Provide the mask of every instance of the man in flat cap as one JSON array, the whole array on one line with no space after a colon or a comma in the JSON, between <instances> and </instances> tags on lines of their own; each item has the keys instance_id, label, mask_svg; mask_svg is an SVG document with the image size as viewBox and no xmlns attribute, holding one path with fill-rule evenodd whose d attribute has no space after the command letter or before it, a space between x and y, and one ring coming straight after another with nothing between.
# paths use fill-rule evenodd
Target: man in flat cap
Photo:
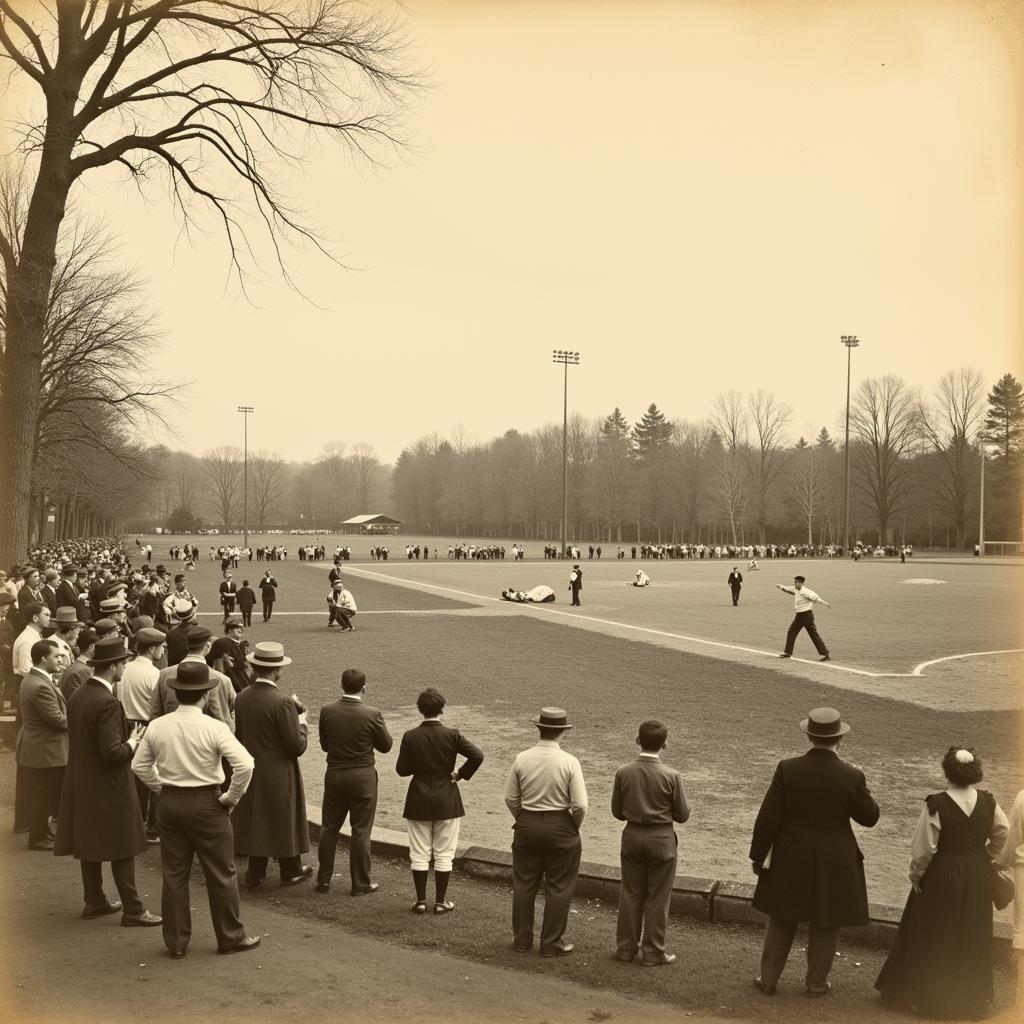
<instances>
[{"instance_id":1,"label":"man in flat cap","mask_svg":"<svg viewBox=\"0 0 1024 1024\"><path fill-rule=\"evenodd\" d=\"M515 819L513 846L513 916L514 948L522 953L531 949L534 939L534 909L536 894L543 878L545 885L545 904L540 939L540 956L551 957L571 954L575 947L564 939L570 907L577 880L581 855L580 826L587 812L588 800L579 759L561 749L562 738L572 727L563 708L546 707L533 722L539 729L539 742L516 756L505 787L505 803Z\"/></svg>"},{"instance_id":2,"label":"man in flat cap","mask_svg":"<svg viewBox=\"0 0 1024 1024\"><path fill-rule=\"evenodd\" d=\"M830 990L829 974L836 951L840 927L868 924L868 908L863 860L850 824L852 820L865 827L873 827L879 818L879 808L869 792L863 772L838 758L838 746L850 729L836 709L826 707L814 709L800 724L813 746L803 755L779 762L755 822L749 856L758 879L752 905L768 916L759 974L753 983L764 995L775 995L799 922L809 922L805 984L808 997L826 996Z\"/></svg>"},{"instance_id":3,"label":"man in flat cap","mask_svg":"<svg viewBox=\"0 0 1024 1024\"><path fill-rule=\"evenodd\" d=\"M172 683L178 703L173 712L153 722L144 735L131 765L137 779L159 796L158 821L161 841L163 939L173 960L185 957L192 932L189 877L196 855L202 865L218 952L224 954L250 951L260 945L260 937L247 935L240 919L240 901L234 855L234 836L229 814L247 788L253 773L254 760L223 723L201 713L205 697L217 684L205 663L186 660L178 665ZM225 776L223 760L231 766L230 787L222 793Z\"/></svg>"},{"instance_id":4,"label":"man in flat cap","mask_svg":"<svg viewBox=\"0 0 1024 1024\"><path fill-rule=\"evenodd\" d=\"M41 590L42 596L44 601L51 611L51 615L55 615L58 607L56 599L56 590L59 582L60 576L56 569L48 568L43 575L43 584Z\"/></svg>"},{"instance_id":5,"label":"man in flat cap","mask_svg":"<svg viewBox=\"0 0 1024 1024\"><path fill-rule=\"evenodd\" d=\"M130 762L144 730L140 727L131 730L113 690L131 656L122 638L114 635L96 644L90 664L94 675L68 700L69 757L62 790L55 847L56 855L72 855L80 861L85 900L82 917L88 919L121 911L123 927L144 927L160 925L162 919L146 910L135 886L135 856L147 848ZM103 890L102 863L109 860L121 902L109 902Z\"/></svg>"},{"instance_id":6,"label":"man in flat cap","mask_svg":"<svg viewBox=\"0 0 1024 1024\"><path fill-rule=\"evenodd\" d=\"M159 678L150 701L150 721L173 711L177 705L177 697L172 683L177 674L177 665L189 662L205 662L212 647L213 638L210 630L200 624L192 624L185 629L183 634L186 645L186 656L179 662L160 670ZM223 722L234 732L235 728L235 691L227 675L211 669L210 675L217 684L208 691L204 705L204 713Z\"/></svg>"}]
</instances>

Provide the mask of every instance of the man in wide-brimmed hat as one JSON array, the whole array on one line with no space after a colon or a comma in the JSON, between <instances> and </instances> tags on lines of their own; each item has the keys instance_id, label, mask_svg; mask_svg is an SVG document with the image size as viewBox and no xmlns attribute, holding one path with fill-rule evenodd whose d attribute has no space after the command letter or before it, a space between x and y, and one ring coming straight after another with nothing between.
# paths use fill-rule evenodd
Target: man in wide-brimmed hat
<instances>
[{"instance_id":1,"label":"man in wide-brimmed hat","mask_svg":"<svg viewBox=\"0 0 1024 1024\"><path fill-rule=\"evenodd\" d=\"M515 820L513 846L513 915L514 949L525 953L534 942L534 903L542 878L545 884L545 904L540 939L540 956L560 956L572 953L575 947L564 939L570 906L575 889L581 856L579 829L589 805L579 759L560 749L563 737L572 727L563 708L545 707L533 724L539 728L539 742L516 756L506 784L505 801Z\"/></svg>"},{"instance_id":2,"label":"man in wide-brimmed hat","mask_svg":"<svg viewBox=\"0 0 1024 1024\"><path fill-rule=\"evenodd\" d=\"M96 643L90 663L92 677L74 693L68 704L69 757L61 797L55 851L56 855L72 855L80 861L85 900L84 919L121 912L124 927L144 927L160 925L162 919L146 910L136 890L134 857L146 848L140 809L130 763L143 731L141 725L131 730L113 690L131 656L121 636L112 636ZM121 902L110 902L103 891L102 862L109 861Z\"/></svg>"},{"instance_id":3,"label":"man in wide-brimmed hat","mask_svg":"<svg viewBox=\"0 0 1024 1024\"><path fill-rule=\"evenodd\" d=\"M830 992L829 975L835 954L840 927L868 924L868 907L862 857L850 824L851 819L864 827L873 827L880 811L867 786L863 772L838 758L838 746L850 729L836 709L825 707L812 710L800 724L813 746L802 756L780 761L756 819L749 856L758 879L752 906L768 915L760 973L753 983L764 995L774 995L799 922L809 922L805 984L808 996L821 997Z\"/></svg>"},{"instance_id":4,"label":"man in wide-brimmed hat","mask_svg":"<svg viewBox=\"0 0 1024 1024\"><path fill-rule=\"evenodd\" d=\"M278 859L282 886L302 883L312 874L312 867L302 864L302 855L310 849L303 784L298 758L306 750L308 730L306 710L293 694L290 698L278 688L284 668L291 663L279 642L260 642L246 658L255 670L255 680L237 696L235 706L236 736L256 760L254 779L234 814L236 849L249 857L245 881L250 888L259 885L265 880L269 858Z\"/></svg>"},{"instance_id":5,"label":"man in wide-brimmed hat","mask_svg":"<svg viewBox=\"0 0 1024 1024\"><path fill-rule=\"evenodd\" d=\"M56 644L66 659L63 668L67 668L74 661L76 654L76 643L79 631L85 624L78 619L75 607L64 606L57 609L51 620L51 625L55 627L56 631L51 638Z\"/></svg>"},{"instance_id":6,"label":"man in wide-brimmed hat","mask_svg":"<svg viewBox=\"0 0 1024 1024\"><path fill-rule=\"evenodd\" d=\"M225 724L202 713L202 703L217 681L203 661L181 661L171 682L178 699L175 710L150 724L131 765L137 778L159 796L158 820L161 844L163 938L172 958L184 958L192 931L189 878L194 857L198 855L203 871L219 953L246 952L260 945L260 937L247 937L241 921L232 825L222 808L235 806L250 783L254 761ZM225 776L222 760L229 762L232 770L229 789L221 794Z\"/></svg>"}]
</instances>

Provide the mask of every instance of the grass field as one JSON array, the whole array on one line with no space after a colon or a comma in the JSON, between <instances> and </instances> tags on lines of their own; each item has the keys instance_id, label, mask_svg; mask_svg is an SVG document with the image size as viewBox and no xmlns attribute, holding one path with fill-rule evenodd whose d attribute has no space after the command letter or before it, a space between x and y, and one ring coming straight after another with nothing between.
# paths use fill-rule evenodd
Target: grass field
<instances>
[{"instance_id":1,"label":"grass field","mask_svg":"<svg viewBox=\"0 0 1024 1024\"><path fill-rule=\"evenodd\" d=\"M1019 653L925 663L975 652L1020 649L1020 567L991 560L908 565L891 562L769 561L747 579L739 608L733 608L725 582L727 562L656 562L644 564L655 584L643 592L625 586L636 566L631 562L584 562L583 608L568 608L564 562L455 562L355 561L344 568L360 608L354 634L326 629L325 601L329 564L273 563L281 594L271 624L256 621L249 635L281 640L294 660L283 685L301 695L311 709L311 745L302 761L309 800L319 798L323 764L315 730L318 708L337 697L341 669L355 665L369 674L368 700L382 708L396 739L419 720L413 704L420 688L437 685L450 699L446 718L486 750L487 760L465 791L464 839L507 848L511 822L500 796L512 756L536 737L528 721L545 704L563 705L576 725L566 746L582 761L593 808L584 827L584 858L609 862L617 860L619 827L607 810L614 767L633 756L636 722L660 716L671 728L666 759L682 770L695 812L680 832L680 870L693 874L750 879L746 852L754 816L776 760L805 748L797 723L812 706L832 704L854 725L842 755L863 767L884 813L876 829L861 832L871 899L897 904L905 898L908 839L925 794L943 786L938 761L950 742L975 744L987 763L987 785L1006 807L1021 784ZM793 601L773 588L799 571L835 607L816 616L836 662L777 661ZM378 760L381 783L378 822L398 829L405 783L392 772L398 748ZM557 604L533 608L494 600L505 585L526 588L542 582L556 588ZM190 582L204 612L216 614L219 565L202 560ZM255 580L263 567L253 561L235 574ZM903 581L922 577L946 580L942 585L915 585ZM815 657L806 637L798 641L797 656Z\"/></svg>"}]
</instances>

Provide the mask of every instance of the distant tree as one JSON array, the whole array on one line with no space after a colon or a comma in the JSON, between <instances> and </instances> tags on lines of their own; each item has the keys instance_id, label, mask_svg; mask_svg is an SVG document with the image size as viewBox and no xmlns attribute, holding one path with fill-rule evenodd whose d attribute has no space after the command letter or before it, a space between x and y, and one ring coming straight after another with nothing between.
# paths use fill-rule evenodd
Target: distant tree
<instances>
[{"instance_id":1,"label":"distant tree","mask_svg":"<svg viewBox=\"0 0 1024 1024\"><path fill-rule=\"evenodd\" d=\"M226 530L230 530L239 522L241 514L243 475L243 453L237 447L223 446L211 450L203 457L204 489L208 504L218 518L217 525Z\"/></svg>"},{"instance_id":2,"label":"distant tree","mask_svg":"<svg viewBox=\"0 0 1024 1024\"><path fill-rule=\"evenodd\" d=\"M263 530L266 526L268 518L273 508L283 498L286 473L285 463L277 456L261 450L249 459L249 490L252 500L252 509L259 529Z\"/></svg>"},{"instance_id":3,"label":"distant tree","mask_svg":"<svg viewBox=\"0 0 1024 1024\"><path fill-rule=\"evenodd\" d=\"M1010 463L1024 451L1024 386L1011 374L1007 373L995 384L987 397L988 405L984 422L984 442L995 449L995 457Z\"/></svg>"},{"instance_id":4,"label":"distant tree","mask_svg":"<svg viewBox=\"0 0 1024 1024\"><path fill-rule=\"evenodd\" d=\"M592 501L598 518L603 526L604 539L621 543L623 523L634 519L636 504L635 480L631 454L630 427L617 406L601 423L592 471Z\"/></svg>"},{"instance_id":5,"label":"distant tree","mask_svg":"<svg viewBox=\"0 0 1024 1024\"><path fill-rule=\"evenodd\" d=\"M182 533L195 531L200 528L201 522L194 514L190 508L179 506L173 510L166 523L168 530L173 533Z\"/></svg>"},{"instance_id":6,"label":"distant tree","mask_svg":"<svg viewBox=\"0 0 1024 1024\"><path fill-rule=\"evenodd\" d=\"M358 514L366 514L370 512L370 501L373 490L373 484L379 472L379 464L372 446L360 442L355 445L351 459L354 471L355 485L356 490Z\"/></svg>"},{"instance_id":7,"label":"distant tree","mask_svg":"<svg viewBox=\"0 0 1024 1024\"><path fill-rule=\"evenodd\" d=\"M711 425L717 437L712 464L713 494L717 506L728 522L732 544L738 544L740 531L749 501L749 420L746 406L740 394L733 390L716 397L711 417Z\"/></svg>"},{"instance_id":8,"label":"distant tree","mask_svg":"<svg viewBox=\"0 0 1024 1024\"><path fill-rule=\"evenodd\" d=\"M653 402L647 409L640 421L635 424L632 430L633 451L640 460L649 460L667 447L672 437L672 425Z\"/></svg>"},{"instance_id":9,"label":"distant tree","mask_svg":"<svg viewBox=\"0 0 1024 1024\"><path fill-rule=\"evenodd\" d=\"M784 432L791 415L791 407L777 401L772 394L759 390L748 398L749 415L753 426L753 440L750 453L750 478L753 495L753 517L756 524L760 543L766 543L771 503L788 454L784 446Z\"/></svg>"}]
</instances>

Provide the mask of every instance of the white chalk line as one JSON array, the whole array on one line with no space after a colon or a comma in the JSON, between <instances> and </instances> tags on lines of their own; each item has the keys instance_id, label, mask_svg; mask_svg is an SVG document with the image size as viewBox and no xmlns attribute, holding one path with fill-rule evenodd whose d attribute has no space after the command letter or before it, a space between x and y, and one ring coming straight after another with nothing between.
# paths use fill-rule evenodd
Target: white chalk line
<instances>
[{"instance_id":1,"label":"white chalk line","mask_svg":"<svg viewBox=\"0 0 1024 1024\"><path fill-rule=\"evenodd\" d=\"M682 641L803 664L813 665L825 669L853 674L873 679L922 677L927 667L944 662L976 657L1024 653L1024 648L960 653L929 660L916 665L910 672L876 672L838 664L794 657L787 659L779 659L778 653L697 637L565 611L545 605L514 604L516 611L528 610L550 615L558 615L575 620L582 620ZM402 585L409 585L443 591L484 601L496 602L500 599L485 595L480 595L418 580L412 580L356 568L349 571L371 578L386 579Z\"/></svg>"}]
</instances>

